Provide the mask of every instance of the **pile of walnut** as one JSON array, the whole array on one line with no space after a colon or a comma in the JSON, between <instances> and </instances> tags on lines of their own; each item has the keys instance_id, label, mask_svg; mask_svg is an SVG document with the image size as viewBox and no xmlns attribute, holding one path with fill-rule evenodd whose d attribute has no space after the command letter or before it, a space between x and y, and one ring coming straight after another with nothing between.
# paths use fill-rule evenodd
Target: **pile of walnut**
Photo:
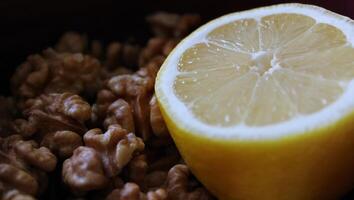
<instances>
[{"instance_id":1,"label":"pile of walnut","mask_svg":"<svg viewBox=\"0 0 354 200\"><path fill-rule=\"evenodd\" d=\"M163 200L203 200L214 199L191 174L187 166L183 162L171 138L162 118L154 93L154 83L156 75L165 58L179 41L200 24L200 16L191 14L181 15L158 13L146 18L155 36L148 41L145 47L127 43L112 42L105 49L99 41L88 41L85 36L73 32L64 34L55 47L44 50L41 54L30 55L25 62L18 67L11 80L13 96L0 98L0 198L6 200L56 199Z\"/></svg>"}]
</instances>

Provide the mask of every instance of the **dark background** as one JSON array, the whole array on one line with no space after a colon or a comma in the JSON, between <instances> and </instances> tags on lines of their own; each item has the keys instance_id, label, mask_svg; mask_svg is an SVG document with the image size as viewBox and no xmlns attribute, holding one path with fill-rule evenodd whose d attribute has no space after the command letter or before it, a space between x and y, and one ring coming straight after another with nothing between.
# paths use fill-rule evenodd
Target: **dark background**
<instances>
[{"instance_id":1,"label":"dark background","mask_svg":"<svg viewBox=\"0 0 354 200\"><path fill-rule=\"evenodd\" d=\"M294 1L272 0L249 0L245 1L237 0L158 0L154 1L150 0L95 0L63 0L59 1L41 0L0 0L0 77L1 81L0 94L9 94L8 80L13 71L19 64L25 60L26 56L32 53L36 53L54 44L63 32L70 30L75 30L83 33L87 33L89 39L98 39L105 43L114 40L124 40L130 37L134 37L139 43L143 43L150 35L148 28L143 18L148 14L160 10L179 13L200 13L204 21L214 18L227 13L248 9L261 6L287 2L299 2L319 5L335 12L354 18L354 0L306 0Z\"/></svg>"}]
</instances>

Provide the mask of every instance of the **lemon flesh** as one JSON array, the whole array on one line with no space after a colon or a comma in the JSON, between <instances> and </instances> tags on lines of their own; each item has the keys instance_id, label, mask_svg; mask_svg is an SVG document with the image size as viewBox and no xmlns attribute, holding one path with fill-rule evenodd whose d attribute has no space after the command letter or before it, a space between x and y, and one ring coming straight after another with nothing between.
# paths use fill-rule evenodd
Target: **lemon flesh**
<instances>
[{"instance_id":1,"label":"lemon flesh","mask_svg":"<svg viewBox=\"0 0 354 200\"><path fill-rule=\"evenodd\" d=\"M243 123L249 126L258 126L267 125L289 120L299 115L307 115L318 111L334 101L342 94L346 85L354 76L354 49L348 45L344 34L336 27L322 23L316 23L314 19L300 14L275 14L261 18L260 23L253 19L243 19L232 22L217 28L208 34L206 42L196 44L184 52L178 64L180 73L176 78L175 87L175 93L191 110L196 117L207 124L227 126Z\"/></svg>"},{"instance_id":2,"label":"lemon flesh","mask_svg":"<svg viewBox=\"0 0 354 200\"><path fill-rule=\"evenodd\" d=\"M198 178L214 194L220 199L241 200L322 200L336 199L354 187L354 89L354 23L349 19L314 6L298 4L286 4L232 14L213 21L205 25L184 40L169 56L160 70L155 87L158 100L168 127L184 159Z\"/></svg>"}]
</instances>

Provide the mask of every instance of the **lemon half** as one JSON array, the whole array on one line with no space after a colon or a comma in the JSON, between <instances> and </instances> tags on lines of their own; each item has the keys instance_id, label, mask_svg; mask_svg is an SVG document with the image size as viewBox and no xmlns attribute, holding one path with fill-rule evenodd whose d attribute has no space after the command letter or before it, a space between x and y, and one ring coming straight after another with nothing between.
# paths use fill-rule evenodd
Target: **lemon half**
<instances>
[{"instance_id":1,"label":"lemon half","mask_svg":"<svg viewBox=\"0 0 354 200\"><path fill-rule=\"evenodd\" d=\"M354 187L354 22L350 19L316 6L299 4L281 4L227 15L214 20L199 28L180 43L167 58L158 74L155 87L157 97L166 123L184 159L198 179L214 194L221 200L321 200L336 199Z\"/></svg>"}]
</instances>

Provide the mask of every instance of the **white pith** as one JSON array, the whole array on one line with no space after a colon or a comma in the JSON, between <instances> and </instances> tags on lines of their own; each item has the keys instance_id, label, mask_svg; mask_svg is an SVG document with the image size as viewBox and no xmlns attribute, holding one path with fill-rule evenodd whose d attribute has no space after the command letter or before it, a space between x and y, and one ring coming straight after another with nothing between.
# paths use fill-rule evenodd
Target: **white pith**
<instances>
[{"instance_id":1,"label":"white pith","mask_svg":"<svg viewBox=\"0 0 354 200\"><path fill-rule=\"evenodd\" d=\"M166 60L159 73L156 86L156 93L162 106L171 119L182 128L187 130L192 133L210 136L210 137L225 138L254 139L277 138L285 135L302 133L322 127L326 124L331 124L335 122L354 111L354 81L351 80L344 94L335 102L316 113L304 116L299 116L288 121L275 124L258 127L251 127L243 125L238 125L229 127L215 126L204 123L197 119L181 101L176 96L173 91L173 82L177 74L180 73L177 69L177 64L180 57L185 50L197 43L203 41L207 34L215 28L230 22L240 19L248 18L259 19L264 16L283 13L291 13L307 15L315 19L317 23L324 23L332 25L341 30L345 35L349 45L353 46L354 42L354 22L350 19L336 14L319 7L300 4L283 4L274 6L227 15L208 23L197 30L179 44ZM256 57L262 55L254 55ZM271 72L273 66L269 71Z\"/></svg>"}]
</instances>

